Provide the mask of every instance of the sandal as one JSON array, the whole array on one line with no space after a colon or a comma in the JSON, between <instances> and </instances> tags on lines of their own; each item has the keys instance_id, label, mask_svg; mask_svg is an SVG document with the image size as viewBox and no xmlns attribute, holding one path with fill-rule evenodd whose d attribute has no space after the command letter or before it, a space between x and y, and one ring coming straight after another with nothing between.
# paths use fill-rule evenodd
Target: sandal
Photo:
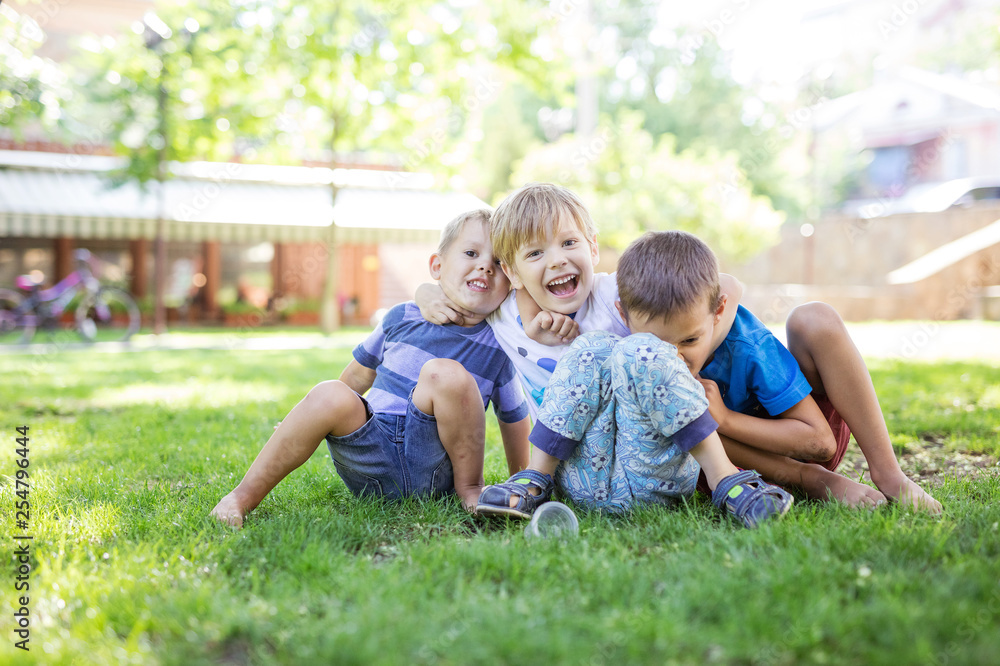
<instances>
[{"instance_id":1,"label":"sandal","mask_svg":"<svg viewBox=\"0 0 1000 666\"><path fill-rule=\"evenodd\" d=\"M504 483L486 486L480 495L476 509L477 513L487 515L506 515L529 519L538 506L550 500L554 487L552 476L530 469L525 469L513 475ZM510 500L513 496L518 498L516 505L511 507ZM538 495L532 494L528 488L535 488L540 491Z\"/></svg>"},{"instance_id":2,"label":"sandal","mask_svg":"<svg viewBox=\"0 0 1000 666\"><path fill-rule=\"evenodd\" d=\"M782 488L765 482L757 472L752 470L744 470L723 479L712 493L712 502L720 509L724 509L742 521L743 525L748 528L755 528L768 519L784 515L790 508L794 501L792 496Z\"/></svg>"}]
</instances>

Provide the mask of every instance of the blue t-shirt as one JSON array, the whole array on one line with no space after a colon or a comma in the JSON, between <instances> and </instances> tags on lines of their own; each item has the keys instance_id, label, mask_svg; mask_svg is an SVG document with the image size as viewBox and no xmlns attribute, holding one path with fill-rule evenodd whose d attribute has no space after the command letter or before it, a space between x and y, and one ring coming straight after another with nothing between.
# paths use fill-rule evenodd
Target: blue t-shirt
<instances>
[{"instance_id":1,"label":"blue t-shirt","mask_svg":"<svg viewBox=\"0 0 1000 666\"><path fill-rule=\"evenodd\" d=\"M712 359L699 373L701 377L715 381L718 385L725 404L731 410L743 413L752 413L762 406L770 416L775 416L789 409L810 394L812 389L790 352L750 311L740 305L733 326L724 341L715 351Z\"/></svg>"},{"instance_id":2,"label":"blue t-shirt","mask_svg":"<svg viewBox=\"0 0 1000 666\"><path fill-rule=\"evenodd\" d=\"M376 377L366 397L374 412L399 415L405 414L411 391L415 386L422 366L431 359L440 358L452 359L460 363L475 379L483 400L484 409L491 401L499 421L510 423L520 421L528 415L526 402L509 359L499 345L486 321L472 327L433 324L424 320L413 301L393 307L367 339L354 349L353 354L358 363L376 371Z\"/></svg>"}]
</instances>

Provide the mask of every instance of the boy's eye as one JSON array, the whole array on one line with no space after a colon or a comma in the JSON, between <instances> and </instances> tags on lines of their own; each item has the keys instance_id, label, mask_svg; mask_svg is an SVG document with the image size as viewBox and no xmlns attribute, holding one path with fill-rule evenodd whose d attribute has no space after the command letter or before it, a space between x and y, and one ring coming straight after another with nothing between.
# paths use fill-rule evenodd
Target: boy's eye
<instances>
[{"instance_id":1,"label":"boy's eye","mask_svg":"<svg viewBox=\"0 0 1000 666\"><path fill-rule=\"evenodd\" d=\"M573 239L570 239L563 242L563 246L566 247L571 247L577 244L577 240Z\"/></svg>"},{"instance_id":2,"label":"boy's eye","mask_svg":"<svg viewBox=\"0 0 1000 666\"><path fill-rule=\"evenodd\" d=\"M696 338L689 338L684 340L680 343L683 345L692 345L696 343L698 339Z\"/></svg>"},{"instance_id":3,"label":"boy's eye","mask_svg":"<svg viewBox=\"0 0 1000 666\"><path fill-rule=\"evenodd\" d=\"M494 262L494 263L496 266L500 266L501 265L501 261L499 259L495 259Z\"/></svg>"},{"instance_id":4,"label":"boy's eye","mask_svg":"<svg viewBox=\"0 0 1000 666\"><path fill-rule=\"evenodd\" d=\"M476 258L478 255L475 251L471 250L467 250L463 253L467 256L471 258Z\"/></svg>"},{"instance_id":5,"label":"boy's eye","mask_svg":"<svg viewBox=\"0 0 1000 666\"><path fill-rule=\"evenodd\" d=\"M540 255L542 253L538 250L534 250L530 251L525 254L525 258L529 258L528 259L536 257Z\"/></svg>"}]
</instances>

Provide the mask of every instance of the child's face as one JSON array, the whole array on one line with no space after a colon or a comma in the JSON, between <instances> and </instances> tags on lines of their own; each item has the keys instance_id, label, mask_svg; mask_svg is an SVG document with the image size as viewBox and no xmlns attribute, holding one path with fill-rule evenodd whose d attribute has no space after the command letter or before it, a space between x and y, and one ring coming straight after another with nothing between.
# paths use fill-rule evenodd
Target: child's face
<instances>
[{"instance_id":1,"label":"child's face","mask_svg":"<svg viewBox=\"0 0 1000 666\"><path fill-rule=\"evenodd\" d=\"M714 329L721 319L724 306L724 300L715 311L711 311L701 304L694 306L687 311L673 314L665 318L661 316L647 317L634 312L626 321L632 333L651 333L660 339L677 347L678 353L692 373L696 375L704 366L714 351Z\"/></svg>"},{"instance_id":2,"label":"child's face","mask_svg":"<svg viewBox=\"0 0 1000 666\"><path fill-rule=\"evenodd\" d=\"M542 310L568 315L577 312L589 296L593 287L594 268L600 258L595 238L588 238L570 215L562 212L553 234L525 244L519 248L512 265L502 266L516 289L524 288Z\"/></svg>"},{"instance_id":3,"label":"child's face","mask_svg":"<svg viewBox=\"0 0 1000 666\"><path fill-rule=\"evenodd\" d=\"M498 260L494 257L487 223L468 222L463 227L458 236L442 254L434 253L430 260L430 272L448 298L457 305L479 315L486 315L494 311L508 294L510 283L500 267Z\"/></svg>"}]
</instances>

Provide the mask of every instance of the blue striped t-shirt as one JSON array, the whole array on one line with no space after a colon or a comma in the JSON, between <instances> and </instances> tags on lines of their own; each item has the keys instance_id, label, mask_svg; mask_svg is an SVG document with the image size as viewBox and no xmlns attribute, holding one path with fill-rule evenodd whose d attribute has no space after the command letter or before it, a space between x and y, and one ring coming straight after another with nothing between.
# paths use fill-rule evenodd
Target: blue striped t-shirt
<instances>
[{"instance_id":1,"label":"blue striped t-shirt","mask_svg":"<svg viewBox=\"0 0 1000 666\"><path fill-rule=\"evenodd\" d=\"M437 358L453 359L458 362L475 378L485 407L492 402L498 420L513 424L528 415L527 405L509 359L499 346L490 327L486 322L470 327L434 324L424 320L414 302L408 302L393 307L367 339L354 349L353 354L358 363L376 371L376 378L366 397L374 412L399 415L405 414L410 393L415 386L422 366L429 360Z\"/></svg>"}]
</instances>

